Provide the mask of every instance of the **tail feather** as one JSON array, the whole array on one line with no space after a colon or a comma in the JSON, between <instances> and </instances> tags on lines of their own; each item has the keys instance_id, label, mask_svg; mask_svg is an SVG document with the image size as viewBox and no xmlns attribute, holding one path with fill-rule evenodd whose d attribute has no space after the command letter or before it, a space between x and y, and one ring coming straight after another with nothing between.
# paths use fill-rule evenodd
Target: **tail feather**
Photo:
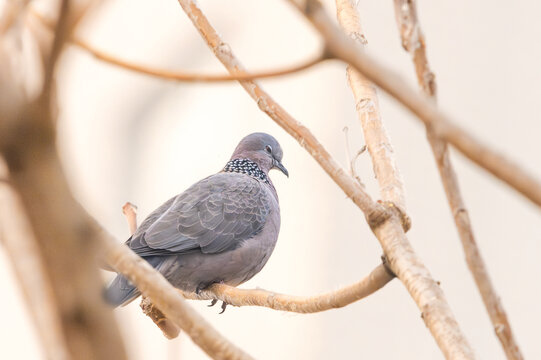
<instances>
[{"instance_id":1,"label":"tail feather","mask_svg":"<svg viewBox=\"0 0 541 360\"><path fill-rule=\"evenodd\" d=\"M140 294L139 290L128 280L123 276L119 274L115 278L105 290L104 288L103 296L106 302L116 307L121 306L125 306L139 296Z\"/></svg>"}]
</instances>

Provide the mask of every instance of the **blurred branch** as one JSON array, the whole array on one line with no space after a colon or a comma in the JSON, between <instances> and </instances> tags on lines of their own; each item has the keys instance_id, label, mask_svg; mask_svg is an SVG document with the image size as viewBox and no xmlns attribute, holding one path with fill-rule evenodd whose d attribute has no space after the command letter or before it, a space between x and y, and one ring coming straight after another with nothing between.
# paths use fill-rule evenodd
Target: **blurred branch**
<instances>
[{"instance_id":1,"label":"blurred branch","mask_svg":"<svg viewBox=\"0 0 541 360\"><path fill-rule=\"evenodd\" d=\"M302 71L318 64L326 60L325 52L321 51L313 57L300 63L284 68L249 73L245 72L239 72L233 75L222 75L210 74L190 73L182 71L172 71L150 67L123 60L113 55L107 53L94 47L85 41L73 35L68 41L72 44L93 56L94 58L112 65L137 73L172 81L187 82L220 82L244 80L249 80L259 78L265 78L278 77ZM36 11L31 12L47 27L51 28L51 21L46 19Z\"/></svg>"},{"instance_id":2,"label":"blurred branch","mask_svg":"<svg viewBox=\"0 0 541 360\"><path fill-rule=\"evenodd\" d=\"M411 111L428 126L432 127L435 135L451 144L471 160L497 177L508 184L541 208L541 183L516 164L479 141L454 123L451 118L442 113L433 102L420 95L415 91L397 74L373 59L363 52L360 45L341 31L323 10L319 0L309 0L299 1L289 0L301 11L320 33L324 39L329 56L339 59L349 64L366 77L396 99Z\"/></svg>"},{"instance_id":3,"label":"blurred branch","mask_svg":"<svg viewBox=\"0 0 541 360\"><path fill-rule=\"evenodd\" d=\"M438 138L431 127L427 126L427 137L431 146L448 200L462 244L466 257L466 261L475 281L493 325L496 334L506 354L508 359L524 359L514 337L505 311L491 281L488 271L476 243L468 212L465 206L455 172L453 168L446 143ZM426 96L436 101L436 86L435 77L429 66L426 54L425 39L418 20L415 0L394 0L395 15L403 46L406 51L411 55L415 69L419 85Z\"/></svg>"},{"instance_id":4,"label":"blurred branch","mask_svg":"<svg viewBox=\"0 0 541 360\"><path fill-rule=\"evenodd\" d=\"M407 228L407 218L398 207L388 202L384 205L374 202L361 186L339 166L308 129L293 118L253 81L240 81L241 85L257 103L260 108L299 142L365 214L369 224L380 242L388 258L392 271L400 278L423 313L423 318L446 355L450 357L472 359L473 354L454 318L441 290L428 271L414 252L404 233L404 228ZM242 69L242 65L212 27L202 12L192 0L179 0L179 3L216 56L232 74ZM328 19L324 13L321 15Z\"/></svg>"},{"instance_id":5,"label":"blurred branch","mask_svg":"<svg viewBox=\"0 0 541 360\"><path fill-rule=\"evenodd\" d=\"M287 67L286 68L247 73L245 72L232 75L224 75L206 74L190 73L179 71L171 71L149 67L122 60L115 57L93 47L83 40L74 37L69 41L73 44L87 52L97 59L116 66L138 73L173 81L188 82L219 82L243 80L249 80L259 78L266 78L277 77L299 72L318 64L326 60L324 53L320 52L315 56L298 64Z\"/></svg>"},{"instance_id":6,"label":"blurred branch","mask_svg":"<svg viewBox=\"0 0 541 360\"><path fill-rule=\"evenodd\" d=\"M0 124L1 128L0 149L8 165L10 178L13 188L19 195L36 239L36 252L43 264L44 277L50 281L54 310L47 315L54 317L66 346L67 357L71 359L126 359L120 335L110 311L101 300L101 280L95 263L97 227L71 195L56 149L56 119L52 109L54 105L50 95L53 90L54 69L66 37L65 20L67 16L68 2L64 0L60 7L59 22L55 29L52 50L42 53L46 70L44 85L40 95L36 100L23 102L18 110L6 112L0 108ZM17 84L0 83L0 87L15 88ZM23 261L25 257L12 259L13 263ZM49 44L41 44L40 49L51 48ZM54 323L49 331L54 332ZM41 312L48 311L42 307Z\"/></svg>"},{"instance_id":7,"label":"blurred branch","mask_svg":"<svg viewBox=\"0 0 541 360\"><path fill-rule=\"evenodd\" d=\"M51 283L40 255L40 251L19 199L7 180L7 171L4 167L3 159L0 157L0 171L6 179L0 185L0 232L1 242L13 269L25 300L39 335L45 353L48 359L66 360L69 358L65 340L61 330L61 326Z\"/></svg>"},{"instance_id":8,"label":"blurred branch","mask_svg":"<svg viewBox=\"0 0 541 360\"><path fill-rule=\"evenodd\" d=\"M30 0L21 0L17 1L4 1L4 10L1 15L0 22L0 37L5 35L9 29L13 26L19 18L26 10L27 6L30 2Z\"/></svg>"},{"instance_id":9,"label":"blurred branch","mask_svg":"<svg viewBox=\"0 0 541 360\"><path fill-rule=\"evenodd\" d=\"M45 59L44 74L44 79L42 95L43 99L47 102L51 101L50 95L50 91L54 89L52 84L56 63L67 38L69 37L67 22L69 14L70 0L61 0L60 3L59 16L53 28L53 40L50 53Z\"/></svg>"}]
</instances>

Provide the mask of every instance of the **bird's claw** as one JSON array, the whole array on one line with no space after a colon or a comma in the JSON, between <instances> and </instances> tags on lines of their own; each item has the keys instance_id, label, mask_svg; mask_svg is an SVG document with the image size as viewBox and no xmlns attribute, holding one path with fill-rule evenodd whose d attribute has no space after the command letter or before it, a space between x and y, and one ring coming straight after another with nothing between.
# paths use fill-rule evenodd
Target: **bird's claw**
<instances>
[{"instance_id":1,"label":"bird's claw","mask_svg":"<svg viewBox=\"0 0 541 360\"><path fill-rule=\"evenodd\" d=\"M211 299L211 303L207 306L209 307L213 307L218 301L217 299L213 299L212 301Z\"/></svg>"},{"instance_id":2,"label":"bird's claw","mask_svg":"<svg viewBox=\"0 0 541 360\"><path fill-rule=\"evenodd\" d=\"M223 310L218 314L223 314L225 311L228 304L226 302L222 302L221 309Z\"/></svg>"}]
</instances>

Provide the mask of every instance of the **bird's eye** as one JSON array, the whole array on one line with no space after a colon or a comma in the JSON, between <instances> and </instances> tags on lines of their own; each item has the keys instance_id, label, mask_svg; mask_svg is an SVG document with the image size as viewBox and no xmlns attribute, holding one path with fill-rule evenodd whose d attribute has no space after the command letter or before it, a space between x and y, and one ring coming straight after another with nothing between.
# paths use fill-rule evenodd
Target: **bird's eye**
<instances>
[{"instance_id":1,"label":"bird's eye","mask_svg":"<svg viewBox=\"0 0 541 360\"><path fill-rule=\"evenodd\" d=\"M272 152L272 147L269 145L267 145L265 149L267 153L271 154Z\"/></svg>"}]
</instances>

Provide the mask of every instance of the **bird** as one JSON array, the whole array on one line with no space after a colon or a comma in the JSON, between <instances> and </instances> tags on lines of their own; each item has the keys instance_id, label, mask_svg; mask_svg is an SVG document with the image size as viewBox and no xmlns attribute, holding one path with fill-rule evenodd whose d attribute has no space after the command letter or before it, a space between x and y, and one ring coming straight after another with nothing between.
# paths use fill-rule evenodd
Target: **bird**
<instances>
[{"instance_id":1,"label":"bird","mask_svg":"<svg viewBox=\"0 0 541 360\"><path fill-rule=\"evenodd\" d=\"M239 142L230 159L222 170L197 182L180 194L173 197L154 210L141 224L125 244L157 270L175 287L187 292L197 293L215 283L237 286L247 281L260 272L268 260L276 244L280 228L280 210L277 192L268 174L270 170L276 169L289 177L288 171L282 163L283 151L277 140L269 134L259 132L247 135ZM104 291L105 300L113 306L124 306L139 296L141 292L122 274L118 274ZM224 301L221 308L224 312L227 305ZM210 306L216 304L214 299Z\"/></svg>"}]
</instances>

